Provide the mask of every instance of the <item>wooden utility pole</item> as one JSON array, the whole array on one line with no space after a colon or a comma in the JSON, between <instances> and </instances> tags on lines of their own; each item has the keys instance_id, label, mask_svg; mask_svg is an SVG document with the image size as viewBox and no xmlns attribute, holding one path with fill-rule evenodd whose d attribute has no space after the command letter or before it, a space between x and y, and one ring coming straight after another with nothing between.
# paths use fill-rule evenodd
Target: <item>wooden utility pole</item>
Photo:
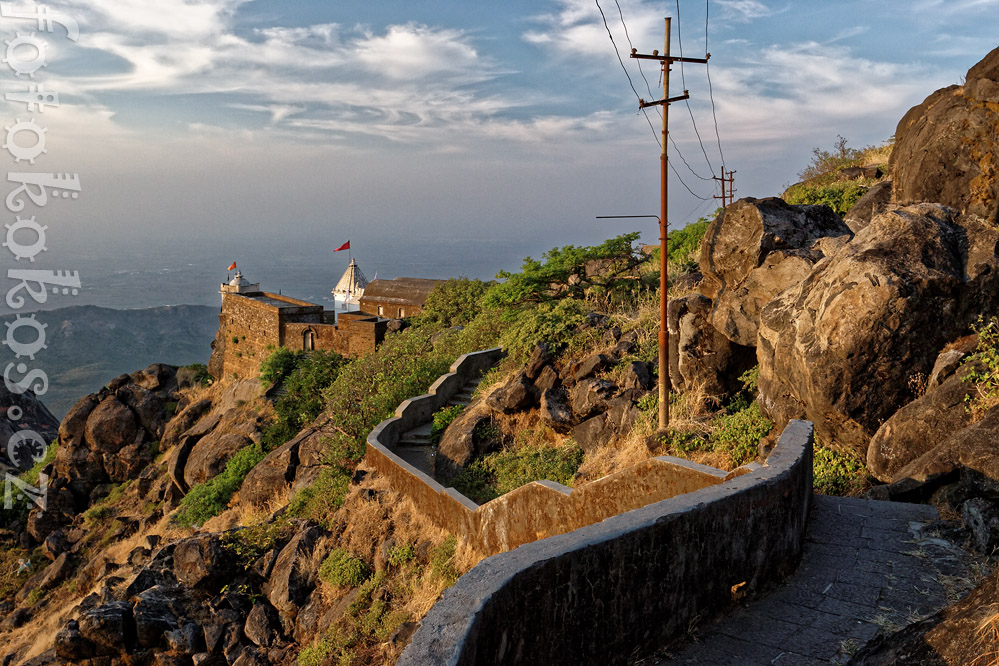
<instances>
[{"instance_id":1,"label":"wooden utility pole","mask_svg":"<svg viewBox=\"0 0 999 666\"><path fill-rule=\"evenodd\" d=\"M661 253L659 356L658 368L659 374L659 413L658 423L660 430L665 430L669 424L669 397L671 386L669 374L669 345L667 319L668 230L667 204L668 200L668 159L667 152L669 103L690 98L686 89L682 96L669 98L669 81L670 65L675 62L707 63L710 53L703 59L671 57L670 50L671 18L665 17L664 51L662 55L655 49L651 55L639 54L635 48L631 53L631 58L659 60L662 64L663 96L661 100L650 102L639 99L639 109L659 105L663 107L662 117L661 164L661 210L659 218L660 230L660 255Z\"/></svg>"},{"instance_id":2,"label":"wooden utility pole","mask_svg":"<svg viewBox=\"0 0 999 666\"><path fill-rule=\"evenodd\" d=\"M728 179L725 175L727 171L723 165L721 168L721 177L713 176L712 179L721 182L722 193L720 197L716 195L713 198L722 200L722 207L725 208L726 206L734 201L734 175L737 171L728 171ZM728 185L728 194L726 198L726 182Z\"/></svg>"}]
</instances>

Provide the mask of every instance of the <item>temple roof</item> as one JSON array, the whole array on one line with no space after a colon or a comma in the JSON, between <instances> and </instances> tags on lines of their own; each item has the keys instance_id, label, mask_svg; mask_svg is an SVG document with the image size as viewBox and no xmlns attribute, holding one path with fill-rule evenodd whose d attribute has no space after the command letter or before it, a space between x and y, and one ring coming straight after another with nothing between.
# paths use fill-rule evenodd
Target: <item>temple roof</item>
<instances>
[{"instance_id":1,"label":"temple roof","mask_svg":"<svg viewBox=\"0 0 999 666\"><path fill-rule=\"evenodd\" d=\"M349 298L359 298L369 283L361 270L357 265L356 260L352 258L348 267L334 288L331 293Z\"/></svg>"}]
</instances>

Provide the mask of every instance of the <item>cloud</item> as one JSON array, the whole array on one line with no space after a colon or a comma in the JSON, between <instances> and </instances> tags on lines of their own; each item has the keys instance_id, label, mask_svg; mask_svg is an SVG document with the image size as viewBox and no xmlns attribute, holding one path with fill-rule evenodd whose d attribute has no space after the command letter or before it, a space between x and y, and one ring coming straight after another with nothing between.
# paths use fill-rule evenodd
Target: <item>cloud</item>
<instances>
[{"instance_id":1,"label":"cloud","mask_svg":"<svg viewBox=\"0 0 999 666\"><path fill-rule=\"evenodd\" d=\"M764 3L757 0L716 0L716 4L722 8L722 18L744 22L749 22L756 19L768 17L776 13Z\"/></svg>"},{"instance_id":2,"label":"cloud","mask_svg":"<svg viewBox=\"0 0 999 666\"><path fill-rule=\"evenodd\" d=\"M432 29L424 25L410 24L390 26L384 35L369 34L365 38L354 41L351 46L359 62L372 72L379 73L395 79L427 78L443 74L474 80L490 78L489 72L483 71L486 65L461 31L446 29Z\"/></svg>"},{"instance_id":3,"label":"cloud","mask_svg":"<svg viewBox=\"0 0 999 666\"><path fill-rule=\"evenodd\" d=\"M622 57L627 59L629 42L641 50L649 51L662 45L663 35L662 8L653 3L636 0L619 0L620 12L612 0L604 0L600 6L590 0L558 0L558 12L536 16L532 19L539 27L525 32L522 37L525 41L545 48L557 55L585 61L597 62L604 66L610 60L617 61L600 12L601 7Z\"/></svg>"},{"instance_id":4,"label":"cloud","mask_svg":"<svg viewBox=\"0 0 999 666\"><path fill-rule=\"evenodd\" d=\"M783 46L770 46L736 66L712 69L715 97L719 105L719 116L728 137L751 142L772 141L792 142L797 137L810 136L820 132L840 131L847 135L851 126L897 118L932 90L934 81L943 82L943 73L923 65L887 63L859 57L837 45L807 42Z\"/></svg>"}]
</instances>

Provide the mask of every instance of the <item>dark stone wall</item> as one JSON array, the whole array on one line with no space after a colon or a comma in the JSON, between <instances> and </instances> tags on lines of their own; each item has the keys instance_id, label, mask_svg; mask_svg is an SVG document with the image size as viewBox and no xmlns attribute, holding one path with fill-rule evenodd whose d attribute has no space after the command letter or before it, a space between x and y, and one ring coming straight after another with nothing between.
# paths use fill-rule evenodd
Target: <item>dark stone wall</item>
<instances>
[{"instance_id":1,"label":"dark stone wall","mask_svg":"<svg viewBox=\"0 0 999 666\"><path fill-rule=\"evenodd\" d=\"M800 559L812 489L812 423L792 420L783 433L766 467L728 482L646 506L566 534L537 541L483 560L449 589L426 616L397 666L450 666L543 664L557 666L624 664L634 653L655 648L685 633L694 617L704 622L731 603L732 587L744 583L741 591L755 592L774 584L794 571Z\"/></svg>"}]
</instances>

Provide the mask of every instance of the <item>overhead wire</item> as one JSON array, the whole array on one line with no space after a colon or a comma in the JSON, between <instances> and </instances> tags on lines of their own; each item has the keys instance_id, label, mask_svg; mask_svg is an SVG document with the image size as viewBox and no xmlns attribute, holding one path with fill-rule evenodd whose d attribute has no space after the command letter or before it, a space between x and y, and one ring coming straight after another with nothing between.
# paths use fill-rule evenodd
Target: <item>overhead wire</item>
<instances>
[{"instance_id":1,"label":"overhead wire","mask_svg":"<svg viewBox=\"0 0 999 666\"><path fill-rule=\"evenodd\" d=\"M710 63L705 63L705 68L709 90L709 96L711 104L715 132L719 153L724 168L725 160L720 137L712 84L710 74ZM705 19L705 54L709 53L708 46L709 5L711 0L706 0Z\"/></svg>"},{"instance_id":2,"label":"overhead wire","mask_svg":"<svg viewBox=\"0 0 999 666\"><path fill-rule=\"evenodd\" d=\"M714 174L714 168L708 155L698 130L694 115L688 99L684 99L695 135L700 146L703 155L709 167L709 173ZM685 75L684 71L682 39L682 33L680 23L680 5L679 0L676 1L677 37L680 56L680 66L681 80L684 90L686 90ZM713 178L706 178L694 172L694 175L703 180L713 180Z\"/></svg>"},{"instance_id":3,"label":"overhead wire","mask_svg":"<svg viewBox=\"0 0 999 666\"><path fill-rule=\"evenodd\" d=\"M624 63L617 46L603 10L598 0L594 0L602 18L603 23L614 49L615 54L628 80L630 86L637 98L641 101L641 97ZM642 108L643 113L652 131L657 143L662 149L662 143L658 133L649 118L646 110Z\"/></svg>"},{"instance_id":4,"label":"overhead wire","mask_svg":"<svg viewBox=\"0 0 999 666\"><path fill-rule=\"evenodd\" d=\"M634 84L634 82L623 61L599 0L594 0L601 17L605 28L621 67L625 74L631 88L639 101L643 101ZM679 182L690 195L702 201L710 201L712 197L704 197L694 192L681 177L672 162L666 161ZM712 180L701 177L693 170L682 155L674 140L670 137L675 151L693 175L704 180ZM655 136L657 142L662 149L662 143L644 108L642 108L646 119ZM629 44L631 44L618 0L614 0L617 5ZM649 86L647 78L644 82ZM644 71L642 77L645 78Z\"/></svg>"},{"instance_id":5,"label":"overhead wire","mask_svg":"<svg viewBox=\"0 0 999 666\"><path fill-rule=\"evenodd\" d=\"M635 48L631 40L627 25L624 18L622 9L618 0L615 0L619 15L629 47L633 53ZM641 60L637 60L637 65L648 90L650 97L655 97L656 93L652 91L651 86L642 68ZM658 107L654 108L661 119L662 113ZM660 74L660 83L661 81L661 72Z\"/></svg>"},{"instance_id":6,"label":"overhead wire","mask_svg":"<svg viewBox=\"0 0 999 666\"><path fill-rule=\"evenodd\" d=\"M700 180L709 181L714 179L710 177L704 177L697 173L687 161L672 135L668 133L668 137L673 146L675 152L691 174ZM615 0L619 15L629 47L634 52L635 50L628 29L619 0ZM637 63L650 96L654 97L657 94L652 91L651 86L641 66L641 60L638 60ZM662 70L660 70L660 76L658 84L662 83ZM662 114L657 105L656 110L661 119ZM711 166L710 161L708 161L709 169ZM700 137L698 134L698 139L700 142ZM696 123L694 127L696 132ZM599 1L597 4L599 9ZM605 27L607 25L605 19ZM682 57L682 48L681 55ZM689 111L689 102L688 109ZM703 152L703 143L702 150Z\"/></svg>"}]
</instances>

